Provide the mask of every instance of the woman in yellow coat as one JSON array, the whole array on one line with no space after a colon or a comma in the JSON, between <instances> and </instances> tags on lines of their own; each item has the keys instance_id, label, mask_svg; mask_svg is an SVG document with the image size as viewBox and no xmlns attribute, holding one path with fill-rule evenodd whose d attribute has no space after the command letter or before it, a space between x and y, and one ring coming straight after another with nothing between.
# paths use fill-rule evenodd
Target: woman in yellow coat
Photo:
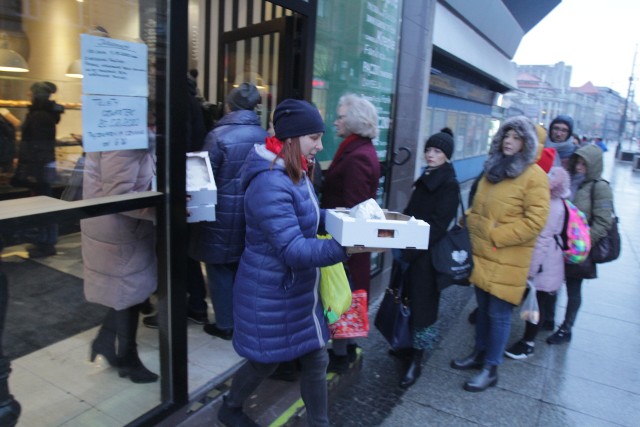
<instances>
[{"instance_id":1,"label":"woman in yellow coat","mask_svg":"<svg viewBox=\"0 0 640 427\"><path fill-rule=\"evenodd\" d=\"M488 156L484 166L484 172L467 215L467 223L472 243L474 270L470 279L475 286L478 308L474 351L468 357L450 362L452 367L459 370L480 369L482 371L464 385L464 390L476 392L497 384L497 367L501 362L510 332L512 308L520 304L526 288L527 276L536 239L546 222L550 206L549 186L547 175L536 163L538 152L538 142L534 126L525 116L519 116L506 119L493 138Z\"/></svg>"}]
</instances>

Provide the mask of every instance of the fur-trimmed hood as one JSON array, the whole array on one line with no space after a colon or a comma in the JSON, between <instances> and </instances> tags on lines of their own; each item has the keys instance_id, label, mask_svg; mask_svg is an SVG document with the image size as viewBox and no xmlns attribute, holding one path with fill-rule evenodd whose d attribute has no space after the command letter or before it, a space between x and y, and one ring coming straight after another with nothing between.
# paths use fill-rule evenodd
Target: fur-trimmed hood
<instances>
[{"instance_id":1,"label":"fur-trimmed hood","mask_svg":"<svg viewBox=\"0 0 640 427\"><path fill-rule=\"evenodd\" d=\"M513 156L514 158L506 170L506 177L513 178L519 176L528 166L535 162L538 154L538 138L533 124L526 116L515 116L505 120L493 137L487 159L484 165L485 174L494 166L501 162L504 157L501 146L504 138L507 131L513 129L523 138L523 147L521 151Z\"/></svg>"}]
</instances>

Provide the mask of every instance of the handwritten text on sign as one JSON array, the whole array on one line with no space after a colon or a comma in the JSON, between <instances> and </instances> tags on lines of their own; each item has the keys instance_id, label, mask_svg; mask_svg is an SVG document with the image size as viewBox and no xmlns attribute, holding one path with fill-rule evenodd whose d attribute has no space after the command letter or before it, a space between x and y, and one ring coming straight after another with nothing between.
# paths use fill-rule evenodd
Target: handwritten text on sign
<instances>
[{"instance_id":1,"label":"handwritten text on sign","mask_svg":"<svg viewBox=\"0 0 640 427\"><path fill-rule=\"evenodd\" d=\"M83 77L83 94L108 94L132 96L148 96L148 83L147 46L142 43L136 43L108 38L81 34L81 49Z\"/></svg>"},{"instance_id":2,"label":"handwritten text on sign","mask_svg":"<svg viewBox=\"0 0 640 427\"><path fill-rule=\"evenodd\" d=\"M147 109L147 98L141 97L109 96L101 96L83 95L83 113L82 117L83 135L83 144L85 152L107 151L133 149L144 149L148 147Z\"/></svg>"}]
</instances>

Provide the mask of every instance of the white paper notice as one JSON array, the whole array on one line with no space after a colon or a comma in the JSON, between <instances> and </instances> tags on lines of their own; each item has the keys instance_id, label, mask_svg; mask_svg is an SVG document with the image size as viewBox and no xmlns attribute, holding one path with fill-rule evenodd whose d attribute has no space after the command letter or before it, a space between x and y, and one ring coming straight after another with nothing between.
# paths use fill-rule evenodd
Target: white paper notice
<instances>
[{"instance_id":1,"label":"white paper notice","mask_svg":"<svg viewBox=\"0 0 640 427\"><path fill-rule=\"evenodd\" d=\"M147 123L147 116L148 106L147 97L107 96L82 95L83 107L82 122L83 130L83 141L84 151L89 152L148 148L149 143Z\"/></svg>"},{"instance_id":2,"label":"white paper notice","mask_svg":"<svg viewBox=\"0 0 640 427\"><path fill-rule=\"evenodd\" d=\"M103 95L148 96L148 70L147 45L142 43L136 43L91 35L81 34L81 51L83 76L83 93Z\"/></svg>"}]
</instances>

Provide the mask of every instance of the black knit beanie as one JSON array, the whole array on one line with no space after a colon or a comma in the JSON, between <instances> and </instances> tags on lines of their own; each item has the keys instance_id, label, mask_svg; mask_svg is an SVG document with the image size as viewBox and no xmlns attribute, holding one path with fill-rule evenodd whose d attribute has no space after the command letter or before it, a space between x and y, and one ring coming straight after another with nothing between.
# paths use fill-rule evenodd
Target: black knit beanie
<instances>
[{"instance_id":1,"label":"black knit beanie","mask_svg":"<svg viewBox=\"0 0 640 427\"><path fill-rule=\"evenodd\" d=\"M33 97L37 99L49 99L51 94L56 93L57 89L56 85L52 83L47 81L37 82L33 84L30 88Z\"/></svg>"},{"instance_id":2,"label":"black knit beanie","mask_svg":"<svg viewBox=\"0 0 640 427\"><path fill-rule=\"evenodd\" d=\"M253 110L260 101L260 94L256 87L253 84L244 82L232 90L227 96L226 101L229 107L232 111L243 110Z\"/></svg>"},{"instance_id":3,"label":"black knit beanie","mask_svg":"<svg viewBox=\"0 0 640 427\"><path fill-rule=\"evenodd\" d=\"M284 99L276 108L273 115L273 123L275 135L279 140L284 141L285 139L318 133L325 133L325 128L323 120L317 108L307 101L292 99Z\"/></svg>"},{"instance_id":4,"label":"black knit beanie","mask_svg":"<svg viewBox=\"0 0 640 427\"><path fill-rule=\"evenodd\" d=\"M452 156L454 147L454 142L453 137L448 133L444 132L440 132L431 136L427 141L425 147L425 152L428 147L434 147L440 149L444 153L446 157L450 160Z\"/></svg>"}]
</instances>

